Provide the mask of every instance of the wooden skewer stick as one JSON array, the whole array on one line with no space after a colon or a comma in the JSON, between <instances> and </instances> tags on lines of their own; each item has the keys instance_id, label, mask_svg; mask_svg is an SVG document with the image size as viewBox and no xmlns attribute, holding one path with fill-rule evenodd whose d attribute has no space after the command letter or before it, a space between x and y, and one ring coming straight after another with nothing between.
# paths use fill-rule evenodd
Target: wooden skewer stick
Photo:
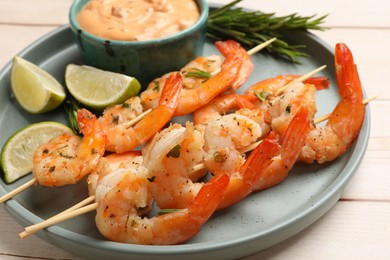
<instances>
[{"instance_id":1,"label":"wooden skewer stick","mask_svg":"<svg viewBox=\"0 0 390 260\"><path fill-rule=\"evenodd\" d=\"M4 203L2 202L6 201L19 193L32 186L36 183L37 183L37 181L34 177L33 179L15 189L4 195L0 198L0 203Z\"/></svg>"},{"instance_id":2,"label":"wooden skewer stick","mask_svg":"<svg viewBox=\"0 0 390 260\"><path fill-rule=\"evenodd\" d=\"M320 67L315 69L304 75L293 81L288 84L287 84L279 89L276 95L279 95L284 91L292 84L297 81L300 82L302 82L308 79L314 75L315 74L321 71L327 67L328 66L324 65Z\"/></svg>"},{"instance_id":3,"label":"wooden skewer stick","mask_svg":"<svg viewBox=\"0 0 390 260\"><path fill-rule=\"evenodd\" d=\"M266 47L277 39L276 37L275 37L256 46L248 51L247 50L248 55L252 55L258 52L264 48ZM217 74L221 71L221 68L219 68L217 69L210 74L213 76Z\"/></svg>"},{"instance_id":4,"label":"wooden skewer stick","mask_svg":"<svg viewBox=\"0 0 390 260\"><path fill-rule=\"evenodd\" d=\"M331 114L327 114L325 115L324 115L315 119L314 122L314 124L317 124L324 121L328 119ZM365 105L370 102L380 97L378 96L373 96L375 97L368 98L364 100L363 99L363 104Z\"/></svg>"},{"instance_id":5,"label":"wooden skewer stick","mask_svg":"<svg viewBox=\"0 0 390 260\"><path fill-rule=\"evenodd\" d=\"M25 228L25 231L19 234L20 238L24 238L37 232L47 227L54 225L58 223L74 217L84 214L97 209L98 205L98 203L94 203L89 205L88 205L74 210L69 212L60 214L57 216L52 217L47 220L29 227Z\"/></svg>"},{"instance_id":6,"label":"wooden skewer stick","mask_svg":"<svg viewBox=\"0 0 390 260\"><path fill-rule=\"evenodd\" d=\"M150 108L149 109L140 114L135 118L124 124L126 128L127 127L130 127L134 125L140 121L154 109Z\"/></svg>"}]
</instances>

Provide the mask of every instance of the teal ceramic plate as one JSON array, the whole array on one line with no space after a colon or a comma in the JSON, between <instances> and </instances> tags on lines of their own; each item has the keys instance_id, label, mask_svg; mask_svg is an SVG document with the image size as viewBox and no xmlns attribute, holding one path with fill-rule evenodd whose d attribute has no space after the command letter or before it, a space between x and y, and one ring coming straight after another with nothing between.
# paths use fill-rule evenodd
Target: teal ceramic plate
<instances>
[{"instance_id":1,"label":"teal ceramic plate","mask_svg":"<svg viewBox=\"0 0 390 260\"><path fill-rule=\"evenodd\" d=\"M232 259L247 256L276 244L294 235L310 225L324 214L338 201L345 186L354 174L365 153L369 137L370 115L368 105L365 121L357 140L348 152L331 163L323 165L305 165L299 164L292 170L288 179L276 187L250 196L235 206L216 213L204 226L198 235L185 244L172 246L149 246L131 245L107 241L98 232L94 223L94 212L73 219L39 232L37 236L52 244L79 256L91 259L185 259L199 259L207 256L208 259ZM324 64L329 68L319 74L329 77L331 81L331 89L319 91L317 95L319 115L329 113L338 101L338 95L335 81L333 47L328 46L318 38L308 33L294 33L290 39L299 39L299 44L305 44L311 58L301 60L301 64L293 64L262 54L257 54L252 57L256 68L243 89L262 79L286 73L304 74ZM69 207L87 197L87 189L84 181L76 185L58 188L32 187L5 203L5 207L11 216L24 226L39 222ZM69 63L80 63L77 48L73 40L69 27L65 26L52 32L23 50L19 55L37 64L49 72L62 83L65 66ZM62 109L43 115L32 115L23 111L12 97L10 87L10 75L11 63L8 63L0 73L0 147L8 137L18 129L32 123L47 120L66 122L66 116ZM32 176L26 176L11 185L6 185L0 180L0 196L29 180ZM213 43L207 43L204 54L218 53ZM22 229L6 236L16 236Z\"/></svg>"}]
</instances>

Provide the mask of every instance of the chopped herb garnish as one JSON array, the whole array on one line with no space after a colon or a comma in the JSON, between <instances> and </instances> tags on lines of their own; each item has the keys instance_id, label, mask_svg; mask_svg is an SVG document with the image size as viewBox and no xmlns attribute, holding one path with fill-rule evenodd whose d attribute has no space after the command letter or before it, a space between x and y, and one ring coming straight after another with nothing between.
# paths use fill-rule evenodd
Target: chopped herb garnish
<instances>
[{"instance_id":1,"label":"chopped herb garnish","mask_svg":"<svg viewBox=\"0 0 390 260\"><path fill-rule=\"evenodd\" d=\"M131 108L131 104L127 103L123 103L122 106L124 108Z\"/></svg>"},{"instance_id":2,"label":"chopped herb garnish","mask_svg":"<svg viewBox=\"0 0 390 260\"><path fill-rule=\"evenodd\" d=\"M180 156L180 147L181 149L180 145L177 145L171 149L166 155L168 157L179 158Z\"/></svg>"},{"instance_id":3,"label":"chopped herb garnish","mask_svg":"<svg viewBox=\"0 0 390 260\"><path fill-rule=\"evenodd\" d=\"M146 179L150 182L154 182L154 181L156 177L157 176L153 176L149 178Z\"/></svg>"},{"instance_id":4,"label":"chopped herb garnish","mask_svg":"<svg viewBox=\"0 0 390 260\"><path fill-rule=\"evenodd\" d=\"M221 152L216 151L213 155L214 159L215 162L219 163L223 163L227 160L227 156L223 154L219 153Z\"/></svg>"},{"instance_id":5,"label":"chopped herb garnish","mask_svg":"<svg viewBox=\"0 0 390 260\"><path fill-rule=\"evenodd\" d=\"M291 110L291 105L289 104L286 108L286 113L290 114Z\"/></svg>"},{"instance_id":6,"label":"chopped herb garnish","mask_svg":"<svg viewBox=\"0 0 390 260\"><path fill-rule=\"evenodd\" d=\"M173 213L183 210L181 209L162 209L164 210L160 210L157 214L157 215L161 215Z\"/></svg>"},{"instance_id":7,"label":"chopped herb garnish","mask_svg":"<svg viewBox=\"0 0 390 260\"><path fill-rule=\"evenodd\" d=\"M264 102L270 94L271 93L266 93L264 89L263 88L260 94L257 90L254 90L254 93L257 98L261 101Z\"/></svg>"},{"instance_id":8,"label":"chopped herb garnish","mask_svg":"<svg viewBox=\"0 0 390 260\"><path fill-rule=\"evenodd\" d=\"M159 81L156 81L154 82L155 84L153 88L153 91L159 92L160 90Z\"/></svg>"},{"instance_id":9,"label":"chopped herb garnish","mask_svg":"<svg viewBox=\"0 0 390 260\"><path fill-rule=\"evenodd\" d=\"M204 78L208 79L212 77L212 74L208 72L195 68L190 68L192 69L184 74L186 75L184 76L189 77Z\"/></svg>"},{"instance_id":10,"label":"chopped herb garnish","mask_svg":"<svg viewBox=\"0 0 390 260\"><path fill-rule=\"evenodd\" d=\"M71 156L65 154L60 151L59 154L60 156L68 159L72 159L75 157Z\"/></svg>"}]
</instances>

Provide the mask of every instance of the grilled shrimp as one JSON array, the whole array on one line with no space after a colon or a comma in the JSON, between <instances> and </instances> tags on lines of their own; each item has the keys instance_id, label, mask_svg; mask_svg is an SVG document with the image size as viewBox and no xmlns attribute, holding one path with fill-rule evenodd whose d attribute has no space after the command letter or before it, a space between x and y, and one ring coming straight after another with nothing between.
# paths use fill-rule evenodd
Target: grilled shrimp
<instances>
[{"instance_id":1,"label":"grilled shrimp","mask_svg":"<svg viewBox=\"0 0 390 260\"><path fill-rule=\"evenodd\" d=\"M106 143L106 137L102 129L95 116L85 109L81 109L77 113L80 129L84 135L82 139L76 135L64 134L51 140L47 143L37 148L33 157L33 166L34 164L33 174L40 185L47 186L61 186L70 184L74 184L93 171L97 166L105 151Z\"/></svg>"}]
</instances>

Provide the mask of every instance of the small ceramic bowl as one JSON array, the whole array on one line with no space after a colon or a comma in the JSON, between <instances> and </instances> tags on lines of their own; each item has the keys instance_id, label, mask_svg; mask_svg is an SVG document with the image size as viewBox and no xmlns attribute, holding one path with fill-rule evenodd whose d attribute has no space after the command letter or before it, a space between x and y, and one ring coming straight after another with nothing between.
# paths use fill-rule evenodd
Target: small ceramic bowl
<instances>
[{"instance_id":1,"label":"small ceramic bowl","mask_svg":"<svg viewBox=\"0 0 390 260\"><path fill-rule=\"evenodd\" d=\"M202 55L203 49L205 42L207 21L209 9L206 0L196 0L200 13L199 20L192 26L176 34L153 40L137 41L126 41L110 40L98 37L87 32L80 27L76 18L78 13L89 0L74 0L69 13L70 25L79 49L80 55L84 64L96 67L105 70L122 73L137 78L140 82L143 89L154 79L168 72L178 70L191 60L198 56Z\"/></svg>"}]
</instances>

